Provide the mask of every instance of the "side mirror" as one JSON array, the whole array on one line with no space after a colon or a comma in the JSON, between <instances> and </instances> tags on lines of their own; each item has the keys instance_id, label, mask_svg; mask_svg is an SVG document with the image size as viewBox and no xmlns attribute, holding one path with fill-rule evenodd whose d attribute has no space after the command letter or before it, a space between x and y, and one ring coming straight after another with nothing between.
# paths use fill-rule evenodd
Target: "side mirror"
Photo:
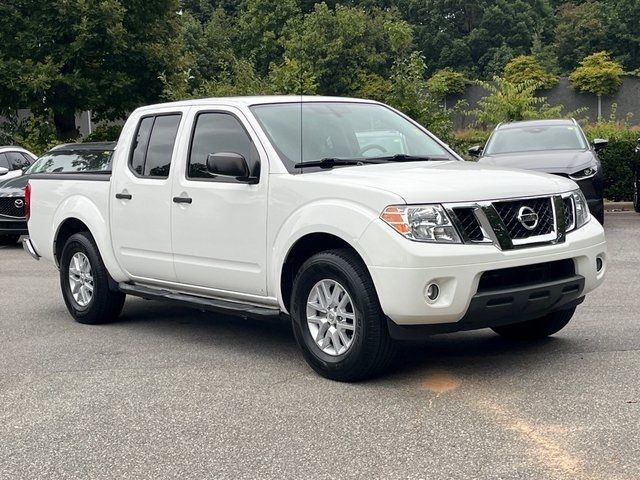
<instances>
[{"instance_id":1,"label":"side mirror","mask_svg":"<svg viewBox=\"0 0 640 480\"><path fill-rule=\"evenodd\" d=\"M221 152L209 154L207 158L207 169L209 173L215 176L226 177L233 178L241 182L248 183L257 183L258 179L254 177L250 177L250 171L246 160L242 155L231 152Z\"/></svg>"},{"instance_id":2,"label":"side mirror","mask_svg":"<svg viewBox=\"0 0 640 480\"><path fill-rule=\"evenodd\" d=\"M4 167L0 167L0 176L6 175L9 171L8 169Z\"/></svg>"},{"instance_id":3,"label":"side mirror","mask_svg":"<svg viewBox=\"0 0 640 480\"><path fill-rule=\"evenodd\" d=\"M470 155L477 158L481 156L483 150L483 146L481 145L477 145L469 148L468 151L469 155Z\"/></svg>"},{"instance_id":4,"label":"side mirror","mask_svg":"<svg viewBox=\"0 0 640 480\"><path fill-rule=\"evenodd\" d=\"M608 144L608 140L599 138L595 138L592 143L594 150L598 151L604 149Z\"/></svg>"}]
</instances>

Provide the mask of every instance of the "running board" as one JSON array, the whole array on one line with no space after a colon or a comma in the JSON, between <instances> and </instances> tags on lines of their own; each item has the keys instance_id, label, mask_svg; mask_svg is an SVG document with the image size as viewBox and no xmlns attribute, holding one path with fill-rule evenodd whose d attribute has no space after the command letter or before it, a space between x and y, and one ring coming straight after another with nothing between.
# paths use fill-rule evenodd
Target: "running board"
<instances>
[{"instance_id":1,"label":"running board","mask_svg":"<svg viewBox=\"0 0 640 480\"><path fill-rule=\"evenodd\" d=\"M158 300L214 312L235 315L260 319L277 319L281 317L281 313L278 308L262 307L250 304L207 298L189 294L176 292L164 289L141 286L122 282L118 284L118 289L125 294L136 296L149 300Z\"/></svg>"}]
</instances>

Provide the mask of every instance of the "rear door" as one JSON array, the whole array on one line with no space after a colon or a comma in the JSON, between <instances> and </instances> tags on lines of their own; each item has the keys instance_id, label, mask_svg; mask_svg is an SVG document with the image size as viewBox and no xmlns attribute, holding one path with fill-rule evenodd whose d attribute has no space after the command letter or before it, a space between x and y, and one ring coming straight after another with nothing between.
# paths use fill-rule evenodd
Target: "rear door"
<instances>
[{"instance_id":1,"label":"rear door","mask_svg":"<svg viewBox=\"0 0 640 480\"><path fill-rule=\"evenodd\" d=\"M172 206L173 251L176 273L180 283L202 289L221 296L247 300L256 297L266 296L266 243L268 168L266 154L242 112L233 107L221 107L213 109L193 108L184 137L188 142L177 165L173 192L174 200L186 198L189 203L180 200ZM259 176L258 184L247 184L234 179L217 177L208 173L206 163L208 154L226 152L241 154L246 159L252 176Z\"/></svg>"},{"instance_id":2,"label":"rear door","mask_svg":"<svg viewBox=\"0 0 640 480\"><path fill-rule=\"evenodd\" d=\"M180 134L180 125L187 109L178 109L143 116L139 119L128 150L117 157L112 178L110 211L112 239L114 250L123 269L136 280L142 281L149 279L175 283L176 278L173 262L171 238L171 196L172 186L170 176L174 167L174 158L176 154L176 140Z\"/></svg>"}]
</instances>

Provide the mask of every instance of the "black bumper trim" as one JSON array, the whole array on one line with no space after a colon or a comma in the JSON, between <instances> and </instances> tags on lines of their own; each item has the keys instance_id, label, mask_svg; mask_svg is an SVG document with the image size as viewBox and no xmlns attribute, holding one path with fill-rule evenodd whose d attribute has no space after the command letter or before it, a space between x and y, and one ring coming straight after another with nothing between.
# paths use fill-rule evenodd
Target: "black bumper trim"
<instances>
[{"instance_id":1,"label":"black bumper trim","mask_svg":"<svg viewBox=\"0 0 640 480\"><path fill-rule=\"evenodd\" d=\"M570 278L529 286L500 290L488 291L474 295L466 313L460 321L451 323L420 325L399 325L387 318L387 323L390 335L394 340L415 340L436 334L495 327L503 325L514 324L541 317L553 311L571 308L581 303L584 299L583 293L585 280L581 275L575 275Z\"/></svg>"}]
</instances>

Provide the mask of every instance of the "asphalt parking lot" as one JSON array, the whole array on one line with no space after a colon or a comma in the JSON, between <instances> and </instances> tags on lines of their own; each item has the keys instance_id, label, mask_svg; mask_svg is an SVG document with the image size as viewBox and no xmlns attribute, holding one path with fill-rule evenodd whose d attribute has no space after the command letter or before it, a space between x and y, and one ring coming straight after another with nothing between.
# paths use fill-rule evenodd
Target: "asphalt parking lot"
<instances>
[{"instance_id":1,"label":"asphalt parking lot","mask_svg":"<svg viewBox=\"0 0 640 480\"><path fill-rule=\"evenodd\" d=\"M510 343L487 331L443 335L405 348L394 370L372 382L340 384L317 377L304 363L288 327L213 315L138 299L128 299L121 322L95 327L73 323L59 295L57 272L50 263L32 261L18 246L0 248L0 479L202 478L605 479L640 479L640 215L614 212L607 217L609 268L605 285L589 296L567 328L551 339L532 344Z\"/></svg>"}]
</instances>

